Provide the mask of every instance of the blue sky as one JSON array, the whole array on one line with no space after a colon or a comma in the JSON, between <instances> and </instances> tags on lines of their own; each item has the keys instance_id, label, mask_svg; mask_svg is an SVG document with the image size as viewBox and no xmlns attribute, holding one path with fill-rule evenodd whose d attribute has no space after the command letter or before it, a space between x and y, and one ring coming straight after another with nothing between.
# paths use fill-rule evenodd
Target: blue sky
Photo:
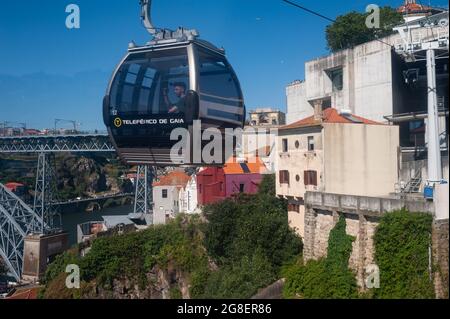
<instances>
[{"instance_id":1,"label":"blue sky","mask_svg":"<svg viewBox=\"0 0 450 319\"><path fill-rule=\"evenodd\" d=\"M81 129L104 129L101 117L101 102L112 71L125 52L130 41L142 44L149 40L149 35L142 26L139 17L140 9L138 0L32 0L25 1L2 0L0 4L0 120L25 122L31 127L41 128L52 127L55 118L73 119L82 123ZM153 13L155 24L160 27L174 28L181 26L198 29L202 37L224 48L240 79L249 109L261 106L277 107L286 110L285 86L294 80L304 78L304 62L327 53L324 32L328 22L288 5L279 0L154 0ZM301 4L332 18L352 10L363 11L368 4L374 2L349 0L338 1L296 0ZM79 5L81 12L81 29L70 30L65 27L65 7L71 3ZM377 0L378 5L400 6L403 0ZM434 1L436 5L445 4L445 1Z\"/></svg>"}]
</instances>

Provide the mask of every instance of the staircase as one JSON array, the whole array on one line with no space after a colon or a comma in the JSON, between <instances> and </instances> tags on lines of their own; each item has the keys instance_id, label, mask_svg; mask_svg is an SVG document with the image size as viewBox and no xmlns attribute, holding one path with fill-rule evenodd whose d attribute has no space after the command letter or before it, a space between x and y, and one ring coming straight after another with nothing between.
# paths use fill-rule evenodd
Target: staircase
<instances>
[{"instance_id":1,"label":"staircase","mask_svg":"<svg viewBox=\"0 0 450 319\"><path fill-rule=\"evenodd\" d=\"M417 162L420 163L415 169L415 173L414 175L406 185L402 192L403 193L407 194L420 193L423 180L422 173L424 162Z\"/></svg>"}]
</instances>

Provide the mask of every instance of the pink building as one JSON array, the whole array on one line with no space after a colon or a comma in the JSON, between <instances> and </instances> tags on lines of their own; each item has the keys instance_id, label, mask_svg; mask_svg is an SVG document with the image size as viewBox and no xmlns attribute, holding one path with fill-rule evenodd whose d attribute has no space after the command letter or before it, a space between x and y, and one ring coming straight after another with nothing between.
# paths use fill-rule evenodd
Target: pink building
<instances>
[{"instance_id":1,"label":"pink building","mask_svg":"<svg viewBox=\"0 0 450 319\"><path fill-rule=\"evenodd\" d=\"M240 162L233 158L222 168L213 167L207 168L197 174L198 199L199 206L215 203L240 193L250 194L254 194L258 192L259 185L263 177L263 173L267 170L264 165L258 157L255 161L251 161L255 163L244 162Z\"/></svg>"}]
</instances>

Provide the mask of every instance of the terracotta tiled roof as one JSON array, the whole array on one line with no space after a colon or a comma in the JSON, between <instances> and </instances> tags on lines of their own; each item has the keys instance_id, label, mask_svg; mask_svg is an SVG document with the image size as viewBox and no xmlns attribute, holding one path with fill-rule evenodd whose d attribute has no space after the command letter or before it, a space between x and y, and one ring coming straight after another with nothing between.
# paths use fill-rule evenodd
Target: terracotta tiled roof
<instances>
[{"instance_id":1,"label":"terracotta tiled roof","mask_svg":"<svg viewBox=\"0 0 450 319\"><path fill-rule=\"evenodd\" d=\"M331 123L354 124L359 124L380 125L384 124L377 122L361 117L355 115L345 116L340 114L335 108L329 108L323 111L323 120L321 121L316 120L314 116L309 117L292 124L281 127L280 130L299 128L303 127L320 125L323 123Z\"/></svg>"},{"instance_id":2,"label":"terracotta tiled roof","mask_svg":"<svg viewBox=\"0 0 450 319\"><path fill-rule=\"evenodd\" d=\"M417 4L416 1L405 1L405 4L401 6L398 10L399 13L405 14L422 13L431 11L432 9L431 7L420 4Z\"/></svg>"},{"instance_id":3,"label":"terracotta tiled roof","mask_svg":"<svg viewBox=\"0 0 450 319\"><path fill-rule=\"evenodd\" d=\"M248 160L248 162L241 163L235 158L230 159L224 167L224 173L228 175L245 174L259 174L267 169L264 164L258 157Z\"/></svg>"},{"instance_id":4,"label":"terracotta tiled roof","mask_svg":"<svg viewBox=\"0 0 450 319\"><path fill-rule=\"evenodd\" d=\"M189 176L183 172L176 171L172 171L168 175L161 177L159 181L154 183L153 185L154 187L163 186L174 186L185 187L190 179L190 176Z\"/></svg>"},{"instance_id":5,"label":"terracotta tiled roof","mask_svg":"<svg viewBox=\"0 0 450 319\"><path fill-rule=\"evenodd\" d=\"M5 187L11 191L15 192L19 187L24 187L24 185L20 183L12 182L5 184Z\"/></svg>"}]
</instances>

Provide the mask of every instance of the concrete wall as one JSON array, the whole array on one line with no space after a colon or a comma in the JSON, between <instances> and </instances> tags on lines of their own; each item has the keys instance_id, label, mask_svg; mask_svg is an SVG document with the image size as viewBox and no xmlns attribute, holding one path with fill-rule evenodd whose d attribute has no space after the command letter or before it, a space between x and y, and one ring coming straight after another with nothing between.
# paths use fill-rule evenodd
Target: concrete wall
<instances>
[{"instance_id":1,"label":"concrete wall","mask_svg":"<svg viewBox=\"0 0 450 319\"><path fill-rule=\"evenodd\" d=\"M436 271L434 280L435 286L435 291L437 298L449 299L449 273L448 275L449 267L449 219L445 220L438 220L433 223L433 230L432 234L433 250L434 262L438 269Z\"/></svg>"},{"instance_id":2,"label":"concrete wall","mask_svg":"<svg viewBox=\"0 0 450 319\"><path fill-rule=\"evenodd\" d=\"M178 187L172 186L158 186L153 188L154 214L154 224L166 224L166 216L175 217L175 215L179 213L179 191ZM163 198L162 193L163 190L167 190L168 195L167 198Z\"/></svg>"},{"instance_id":3,"label":"concrete wall","mask_svg":"<svg viewBox=\"0 0 450 319\"><path fill-rule=\"evenodd\" d=\"M353 79L352 71L353 67L352 50L343 50L331 55L310 61L305 63L306 100L311 101L331 97L331 103L332 107L340 109L350 109L354 112L354 106L350 98L349 84ZM333 91L332 81L326 71L337 68L343 68L343 89L340 91Z\"/></svg>"},{"instance_id":4,"label":"concrete wall","mask_svg":"<svg viewBox=\"0 0 450 319\"><path fill-rule=\"evenodd\" d=\"M350 88L350 95L354 93L354 110L355 114L375 121L386 122L383 116L392 115L394 110L393 99L393 88L394 86L392 74L392 54L391 47L378 41L373 41L357 46L353 51L353 78L350 79L349 90ZM351 86L353 86L353 93Z\"/></svg>"},{"instance_id":5,"label":"concrete wall","mask_svg":"<svg viewBox=\"0 0 450 319\"><path fill-rule=\"evenodd\" d=\"M45 274L48 260L65 251L69 248L68 239L68 233L60 233L56 234L43 236L44 235L29 235L24 240L24 251L23 270L22 279L27 282L38 282Z\"/></svg>"},{"instance_id":6,"label":"concrete wall","mask_svg":"<svg viewBox=\"0 0 450 319\"><path fill-rule=\"evenodd\" d=\"M374 263L374 256L375 250L373 238L379 223L379 219L386 213L405 208L411 211L419 211L433 214L434 208L433 203L422 200L410 200L391 198L361 197L348 195L342 195L314 192L308 192L305 196L305 227L303 240L304 244L304 256L305 260L322 258L327 256L329 234L338 221L340 216L344 216L346 220L346 233L356 238L352 244L352 250L349 260L349 267L354 273L360 288L364 290L365 269ZM445 284L446 279L448 284L448 219L445 231L445 220L434 232L433 246L437 249L435 256L442 268L447 269L446 273L438 279Z\"/></svg>"},{"instance_id":7,"label":"concrete wall","mask_svg":"<svg viewBox=\"0 0 450 319\"><path fill-rule=\"evenodd\" d=\"M286 91L287 101L287 105L286 124L291 124L298 121L308 117L314 115L314 110L312 105L308 101L306 97L306 82L297 81L287 86Z\"/></svg>"},{"instance_id":8,"label":"concrete wall","mask_svg":"<svg viewBox=\"0 0 450 319\"><path fill-rule=\"evenodd\" d=\"M306 99L309 101L331 97L331 106L338 109L346 109L351 110L354 114L374 120L386 122L383 116L393 114L391 51L389 47L377 41L373 41L356 47L353 49L343 50L329 56L311 61L306 63ZM332 82L326 71L337 68L343 68L343 89L340 91L333 91Z\"/></svg>"},{"instance_id":9,"label":"concrete wall","mask_svg":"<svg viewBox=\"0 0 450 319\"><path fill-rule=\"evenodd\" d=\"M391 47L379 41L373 41L357 46L353 49L343 50L330 55L312 60L305 63L305 82L295 82L287 87L287 120L288 124L305 117L313 115L312 102L316 100L331 99L331 107L351 110L354 114L378 121L385 122L384 116L393 115L395 107L394 103L402 103L401 95L395 96L394 88L402 88L403 79L401 71L399 76L393 76L393 67L397 70L401 67L394 65L396 60L392 57L396 54L391 51ZM343 89L339 91L334 89L327 71L342 67L343 75ZM383 39L384 42L393 44L400 38L397 34Z\"/></svg>"},{"instance_id":10,"label":"concrete wall","mask_svg":"<svg viewBox=\"0 0 450 319\"><path fill-rule=\"evenodd\" d=\"M288 219L289 225L296 233L298 235L302 238L304 238L305 234L305 206L303 205L299 205L299 209L295 211L293 210L288 210Z\"/></svg>"},{"instance_id":11,"label":"concrete wall","mask_svg":"<svg viewBox=\"0 0 450 319\"><path fill-rule=\"evenodd\" d=\"M442 185L437 185L435 186L434 197L434 201L436 209L435 216L436 220L448 220L449 218L449 184L444 184Z\"/></svg>"},{"instance_id":12,"label":"concrete wall","mask_svg":"<svg viewBox=\"0 0 450 319\"><path fill-rule=\"evenodd\" d=\"M395 192L395 187L398 180L398 165L399 131L397 126L375 125L352 125L324 123L324 190L329 193L334 193L365 196L381 196Z\"/></svg>"}]
</instances>

